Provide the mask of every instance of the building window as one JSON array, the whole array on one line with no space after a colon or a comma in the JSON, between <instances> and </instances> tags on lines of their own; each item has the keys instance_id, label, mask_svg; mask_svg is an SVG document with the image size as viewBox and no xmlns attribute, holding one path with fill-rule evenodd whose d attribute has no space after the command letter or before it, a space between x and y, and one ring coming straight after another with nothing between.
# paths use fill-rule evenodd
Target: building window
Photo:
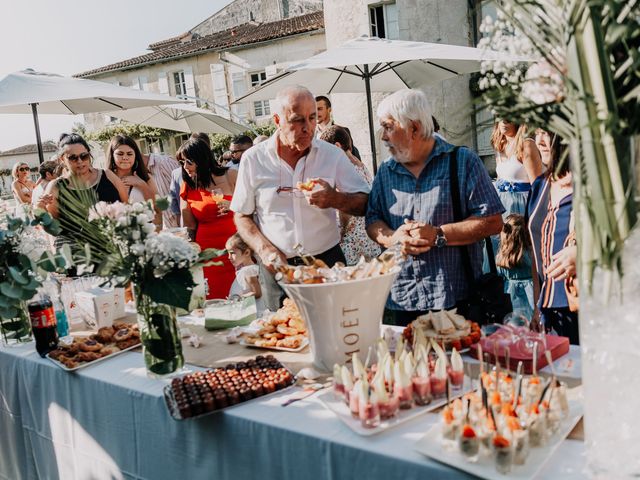
<instances>
[{"instance_id":1,"label":"building window","mask_svg":"<svg viewBox=\"0 0 640 480\"><path fill-rule=\"evenodd\" d=\"M246 93L247 89L245 72L233 72L231 75L232 92L233 92L234 99L237 99ZM232 112L236 115L242 120L246 120L247 116L247 102L243 102L238 104L232 105Z\"/></svg>"},{"instance_id":2,"label":"building window","mask_svg":"<svg viewBox=\"0 0 640 480\"><path fill-rule=\"evenodd\" d=\"M267 116L270 115L270 104L268 100L262 101L253 101L253 108L255 117ZM267 80L266 71L262 71L250 74L251 87L253 88L258 86L262 84Z\"/></svg>"},{"instance_id":3,"label":"building window","mask_svg":"<svg viewBox=\"0 0 640 480\"><path fill-rule=\"evenodd\" d=\"M183 95L187 95L187 88L185 78L184 71L173 72L174 87L175 89L175 95L178 96Z\"/></svg>"},{"instance_id":4,"label":"building window","mask_svg":"<svg viewBox=\"0 0 640 480\"><path fill-rule=\"evenodd\" d=\"M266 71L261 71L263 72L258 72L250 74L251 83L251 87L255 87L260 85L265 82L267 78L266 75Z\"/></svg>"},{"instance_id":5,"label":"building window","mask_svg":"<svg viewBox=\"0 0 640 480\"><path fill-rule=\"evenodd\" d=\"M399 32L397 8L396 2L370 6L369 9L370 29L371 35L379 38L394 39L399 39Z\"/></svg>"},{"instance_id":6,"label":"building window","mask_svg":"<svg viewBox=\"0 0 640 480\"><path fill-rule=\"evenodd\" d=\"M261 101L254 101L253 103L255 116L258 117L270 115L270 104L268 100L265 100Z\"/></svg>"},{"instance_id":7,"label":"building window","mask_svg":"<svg viewBox=\"0 0 640 480\"><path fill-rule=\"evenodd\" d=\"M182 134L180 135L176 135L174 138L175 151L177 152L181 145L185 142L190 138L190 134Z\"/></svg>"}]
</instances>

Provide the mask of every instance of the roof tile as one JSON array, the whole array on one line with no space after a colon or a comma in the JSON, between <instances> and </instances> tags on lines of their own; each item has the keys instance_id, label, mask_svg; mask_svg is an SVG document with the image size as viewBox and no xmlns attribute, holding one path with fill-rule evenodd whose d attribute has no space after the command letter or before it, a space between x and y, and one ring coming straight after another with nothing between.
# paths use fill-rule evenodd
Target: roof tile
<instances>
[{"instance_id":1,"label":"roof tile","mask_svg":"<svg viewBox=\"0 0 640 480\"><path fill-rule=\"evenodd\" d=\"M324 28L324 19L322 10L308 14L273 22L261 24L250 22L186 42L181 42L185 34L152 44L149 47L155 50L143 55L74 75L76 77L91 77L99 74L131 68L141 65L161 62L173 58L195 55L201 52L213 50L219 50L266 41L317 30Z\"/></svg>"}]
</instances>

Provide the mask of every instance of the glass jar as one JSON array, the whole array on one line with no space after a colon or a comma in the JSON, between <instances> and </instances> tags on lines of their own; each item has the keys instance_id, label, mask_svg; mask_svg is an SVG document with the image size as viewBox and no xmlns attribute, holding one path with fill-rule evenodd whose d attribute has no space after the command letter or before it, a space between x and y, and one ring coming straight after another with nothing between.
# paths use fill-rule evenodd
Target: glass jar
<instances>
[{"instance_id":1,"label":"glass jar","mask_svg":"<svg viewBox=\"0 0 640 480\"><path fill-rule=\"evenodd\" d=\"M18 345L33 341L30 317L26 306L26 302L22 301L20 304L17 315L13 318L0 318L0 336L2 344L9 346Z\"/></svg>"},{"instance_id":2,"label":"glass jar","mask_svg":"<svg viewBox=\"0 0 640 480\"><path fill-rule=\"evenodd\" d=\"M138 325L139 325L145 365L149 376L156 377L165 377L174 375L182 369L184 364L181 339L177 324L175 308L165 304L159 304L153 301L146 295L142 293L136 285L135 290Z\"/></svg>"}]
</instances>

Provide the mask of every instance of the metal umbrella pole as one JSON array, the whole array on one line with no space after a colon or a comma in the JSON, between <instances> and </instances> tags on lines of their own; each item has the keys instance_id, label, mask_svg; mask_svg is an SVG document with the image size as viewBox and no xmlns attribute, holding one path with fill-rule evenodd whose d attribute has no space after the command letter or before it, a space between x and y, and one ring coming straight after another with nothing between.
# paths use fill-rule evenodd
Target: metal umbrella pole
<instances>
[{"instance_id":1,"label":"metal umbrella pole","mask_svg":"<svg viewBox=\"0 0 640 480\"><path fill-rule=\"evenodd\" d=\"M34 122L37 144L39 158L39 162L41 165L44 161L44 155L43 151L41 138L39 124L37 109L37 103L33 103L29 105L31 105Z\"/></svg>"},{"instance_id":2,"label":"metal umbrella pole","mask_svg":"<svg viewBox=\"0 0 640 480\"><path fill-rule=\"evenodd\" d=\"M370 76L368 64L364 64L363 67L364 74L363 77L365 84L365 91L367 102L370 139L373 171L374 175L376 174L377 170L376 147L373 118L372 103L370 81Z\"/></svg>"}]
</instances>

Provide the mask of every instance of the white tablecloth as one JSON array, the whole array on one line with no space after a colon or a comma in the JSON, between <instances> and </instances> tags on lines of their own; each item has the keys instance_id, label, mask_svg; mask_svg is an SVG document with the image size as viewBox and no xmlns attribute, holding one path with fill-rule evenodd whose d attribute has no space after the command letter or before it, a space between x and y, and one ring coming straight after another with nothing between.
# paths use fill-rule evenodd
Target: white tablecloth
<instances>
[{"instance_id":1,"label":"white tablecloth","mask_svg":"<svg viewBox=\"0 0 640 480\"><path fill-rule=\"evenodd\" d=\"M64 479L239 479L396 479L445 479L470 478L465 474L429 459L414 451L414 444L437 420L437 414L427 414L408 424L372 437L361 437L352 432L313 396L283 408L281 403L292 391L257 400L202 418L178 422L169 417L162 395L163 382L146 377L141 353L128 352L70 375L34 352L33 343L16 348L0 348L0 478L13 480L41 478ZM584 447L581 441L565 440L543 470L539 478L583 478Z\"/></svg>"}]
</instances>

